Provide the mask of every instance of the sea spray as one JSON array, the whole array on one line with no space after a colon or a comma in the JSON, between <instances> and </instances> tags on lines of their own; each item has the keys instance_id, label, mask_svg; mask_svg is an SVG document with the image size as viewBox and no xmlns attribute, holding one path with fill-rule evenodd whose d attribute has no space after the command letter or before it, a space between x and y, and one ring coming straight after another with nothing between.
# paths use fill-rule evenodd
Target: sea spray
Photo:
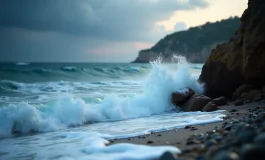
<instances>
[{"instance_id":1,"label":"sea spray","mask_svg":"<svg viewBox=\"0 0 265 160\"><path fill-rule=\"evenodd\" d=\"M158 59L157 61L151 62L151 70L147 77L143 79L141 83L143 92L128 96L121 96L116 93L104 93L105 95L95 102L96 101L86 101L85 98L72 93L74 89L70 90L68 89L69 92L64 92L59 88L69 82L57 82L61 85L56 85L55 89L60 97L58 97L49 101L37 103L22 102L6 105L0 108L0 134L5 136L9 135L13 132L17 132L26 133L34 131L35 132L42 132L58 130L66 128L70 126L79 126L87 123L96 122L101 122L122 120L141 117L146 117L170 111L173 107L170 101L170 97L171 93L184 87L190 87L198 93L202 92L202 88L192 76L189 72L189 66L183 57L174 57L180 59L175 70L170 69ZM22 88L25 92L27 85L20 84L17 88ZM126 84L123 86L130 85L130 84ZM33 86L30 90L33 90Z\"/></svg>"}]
</instances>

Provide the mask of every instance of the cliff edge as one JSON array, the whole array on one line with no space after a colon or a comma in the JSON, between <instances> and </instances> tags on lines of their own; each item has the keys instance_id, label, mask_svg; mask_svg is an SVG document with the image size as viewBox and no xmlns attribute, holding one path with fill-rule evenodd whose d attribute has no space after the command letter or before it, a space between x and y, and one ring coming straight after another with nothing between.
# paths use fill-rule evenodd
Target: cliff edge
<instances>
[{"instance_id":1,"label":"cliff edge","mask_svg":"<svg viewBox=\"0 0 265 160\"><path fill-rule=\"evenodd\" d=\"M199 81L205 84L205 94L209 96L214 97L223 96L232 97L234 91L244 84L253 86L260 90L265 83L265 15L265 0L249 0L248 7L244 12L241 19L242 24L233 37L226 43L219 45L214 49L212 51L208 59L203 67L202 72L200 76Z\"/></svg>"},{"instance_id":2,"label":"cliff edge","mask_svg":"<svg viewBox=\"0 0 265 160\"><path fill-rule=\"evenodd\" d=\"M240 19L237 17L230 17L230 18L216 22L212 23L209 22L203 25L196 27L192 27L185 31L176 32L165 37L152 47L152 48L140 51L138 56L134 62L139 63L147 63L154 60L159 56L161 56L165 62L171 62L172 56L175 54L181 55L186 57L189 62L198 63L204 63L207 59L212 49L216 47L216 45L222 43L226 41L234 34L236 30L240 25Z\"/></svg>"}]
</instances>

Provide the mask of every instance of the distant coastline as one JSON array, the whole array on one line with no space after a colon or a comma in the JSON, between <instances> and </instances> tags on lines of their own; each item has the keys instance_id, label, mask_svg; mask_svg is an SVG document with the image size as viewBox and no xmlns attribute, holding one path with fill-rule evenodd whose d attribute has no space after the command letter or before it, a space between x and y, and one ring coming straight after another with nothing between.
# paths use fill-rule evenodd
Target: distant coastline
<instances>
[{"instance_id":1,"label":"distant coastline","mask_svg":"<svg viewBox=\"0 0 265 160\"><path fill-rule=\"evenodd\" d=\"M153 60L157 59L158 56L162 57L165 62L171 62L171 59L174 54L185 56L189 62L194 63L204 63L210 55L211 50L215 48L217 45L226 41L232 36L241 23L239 17L230 17L230 18L212 23L208 22L206 24L196 27L189 28L187 31L182 31L171 34L166 36L157 43L150 49L145 49L140 51L137 58L130 63L148 63Z\"/></svg>"}]
</instances>

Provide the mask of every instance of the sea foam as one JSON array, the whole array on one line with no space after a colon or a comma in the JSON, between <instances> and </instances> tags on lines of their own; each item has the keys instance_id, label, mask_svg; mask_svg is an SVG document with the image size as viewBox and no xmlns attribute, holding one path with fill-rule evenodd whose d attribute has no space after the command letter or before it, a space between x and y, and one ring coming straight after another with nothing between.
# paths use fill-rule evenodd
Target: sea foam
<instances>
[{"instance_id":1,"label":"sea foam","mask_svg":"<svg viewBox=\"0 0 265 160\"><path fill-rule=\"evenodd\" d=\"M133 96L125 96L121 97L116 94L106 93L106 95L98 101L100 103L90 103L79 97L68 94L61 94L61 97L44 103L33 103L22 102L15 104L10 104L0 108L0 134L5 135L9 135L13 132L17 132L26 133L34 131L35 132L42 132L58 130L72 126L77 126L92 122L113 121L142 117L146 117L170 111L174 106L170 103L171 93L184 87L189 86L198 93L202 93L203 89L201 85L197 83L196 79L188 72L188 66L185 60L181 59L175 71L172 71L159 60L151 63L152 69L149 75L142 81L143 89L143 93L139 93ZM17 85L17 87L24 88L21 84Z\"/></svg>"}]
</instances>

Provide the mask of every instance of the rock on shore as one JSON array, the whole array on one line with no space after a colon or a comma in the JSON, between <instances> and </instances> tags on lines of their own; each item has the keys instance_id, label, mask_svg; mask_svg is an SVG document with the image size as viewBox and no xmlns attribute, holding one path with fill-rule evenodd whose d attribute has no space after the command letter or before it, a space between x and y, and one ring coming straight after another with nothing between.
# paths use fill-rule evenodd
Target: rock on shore
<instances>
[{"instance_id":1,"label":"rock on shore","mask_svg":"<svg viewBox=\"0 0 265 160\"><path fill-rule=\"evenodd\" d=\"M248 84L256 86L262 90L262 87L265 83L265 15L265 0L249 0L248 7L243 14L241 19L242 23L241 27L237 30L234 36L230 38L229 42L219 45L211 52L210 56L203 67L202 72L200 76L199 81L205 84L205 95L212 97L217 97L222 96L231 97L234 91L239 87L244 84Z\"/></svg>"},{"instance_id":2,"label":"rock on shore","mask_svg":"<svg viewBox=\"0 0 265 160\"><path fill-rule=\"evenodd\" d=\"M204 95L199 94L195 94L195 93L192 89L187 87L173 93L172 92L171 99L172 104L176 106L181 108L184 111L204 111L208 112L210 111L214 111L218 109L218 106L221 106L227 104L227 101L225 97L220 97L215 99L211 99L211 98Z\"/></svg>"}]
</instances>

